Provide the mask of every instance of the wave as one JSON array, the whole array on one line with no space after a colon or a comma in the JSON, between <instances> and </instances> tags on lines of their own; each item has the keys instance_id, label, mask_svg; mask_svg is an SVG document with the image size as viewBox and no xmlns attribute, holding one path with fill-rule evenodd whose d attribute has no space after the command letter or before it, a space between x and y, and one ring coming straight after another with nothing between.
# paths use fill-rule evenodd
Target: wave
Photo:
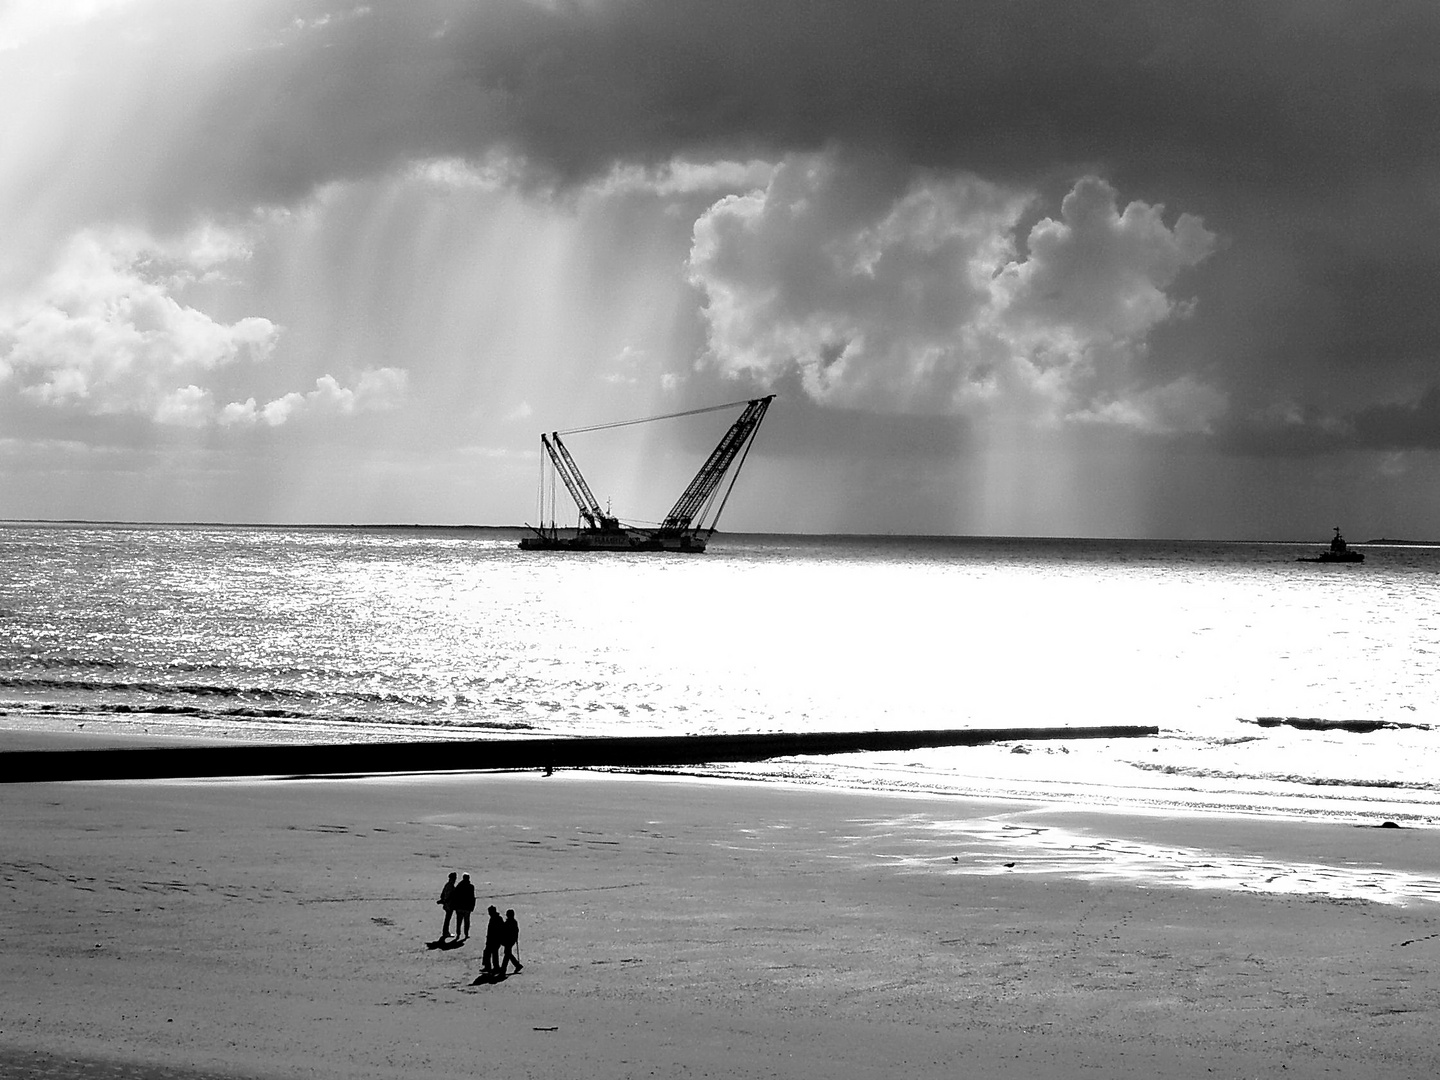
<instances>
[{"instance_id":1,"label":"wave","mask_svg":"<svg viewBox=\"0 0 1440 1080\"><path fill-rule=\"evenodd\" d=\"M160 704L138 705L119 703L49 702L35 703L30 702L0 701L0 715L15 713L41 716L98 717L122 716L195 719L215 722L261 720L273 723L298 723L353 724L360 727L376 727L375 717L240 706L229 708L208 708L196 705ZM452 730L515 731L534 731L537 725L524 721L477 719L439 721L420 718L388 717L378 723L384 727L407 727Z\"/></svg>"},{"instance_id":2,"label":"wave","mask_svg":"<svg viewBox=\"0 0 1440 1080\"><path fill-rule=\"evenodd\" d=\"M1341 787L1395 790L1440 791L1440 783L1413 781L1310 776L1297 774L1275 773L1256 773L1188 766L1143 762L1129 762L1133 768L1143 771L1204 779L1281 783L1310 787Z\"/></svg>"},{"instance_id":3,"label":"wave","mask_svg":"<svg viewBox=\"0 0 1440 1080\"><path fill-rule=\"evenodd\" d=\"M1337 730L1355 733L1369 733L1380 730L1432 730L1433 726L1429 724L1371 720L1336 720L1314 717L1291 717L1263 716L1241 721L1264 727L1287 726L1298 730L1317 731L1328 731Z\"/></svg>"},{"instance_id":4,"label":"wave","mask_svg":"<svg viewBox=\"0 0 1440 1080\"><path fill-rule=\"evenodd\" d=\"M192 682L129 681L33 676L0 675L0 689L103 694L144 694L162 698L167 697L227 698L264 701L307 702L320 706L341 703L348 705L378 706L451 707L459 705L506 704L504 700L497 702L484 702L470 695L450 693L440 694L417 691L384 691L265 686L247 686ZM158 711L158 706L146 705L144 711Z\"/></svg>"},{"instance_id":5,"label":"wave","mask_svg":"<svg viewBox=\"0 0 1440 1080\"><path fill-rule=\"evenodd\" d=\"M276 719L314 719L314 713L272 708L239 707L231 709L208 709L197 705L157 704L140 705L121 703L45 702L40 703L18 702L2 702L0 710L46 714L85 715L134 715L255 718Z\"/></svg>"},{"instance_id":6,"label":"wave","mask_svg":"<svg viewBox=\"0 0 1440 1080\"><path fill-rule=\"evenodd\" d=\"M224 666L199 661L171 660L162 664L146 665L119 657L71 655L48 655L31 652L0 657L0 670L12 672L97 669L101 671L117 671L125 668L159 670L166 672L228 674L238 677L288 679L325 679L337 681L365 679L372 672L302 665L249 668Z\"/></svg>"},{"instance_id":7,"label":"wave","mask_svg":"<svg viewBox=\"0 0 1440 1080\"><path fill-rule=\"evenodd\" d=\"M29 654L21 656L0 657L0 668L11 670L33 668L44 670L63 670L86 669L117 670L126 666L126 661L116 658L78 657L70 656L43 656L35 654Z\"/></svg>"},{"instance_id":8,"label":"wave","mask_svg":"<svg viewBox=\"0 0 1440 1080\"><path fill-rule=\"evenodd\" d=\"M126 682L89 679L65 679L37 677L0 676L0 688L76 691L100 693L146 693L156 695L187 695L203 697L263 697L305 699L316 699L326 696L313 691L279 687L245 687L195 683L164 683L147 680Z\"/></svg>"}]
</instances>

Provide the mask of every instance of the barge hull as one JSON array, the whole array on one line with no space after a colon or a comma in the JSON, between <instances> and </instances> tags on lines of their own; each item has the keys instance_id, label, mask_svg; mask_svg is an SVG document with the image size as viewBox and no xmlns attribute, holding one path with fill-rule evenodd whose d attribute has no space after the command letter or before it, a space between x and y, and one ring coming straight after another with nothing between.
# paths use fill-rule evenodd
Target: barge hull
<instances>
[{"instance_id":1,"label":"barge hull","mask_svg":"<svg viewBox=\"0 0 1440 1080\"><path fill-rule=\"evenodd\" d=\"M683 553L703 553L706 549L706 539L694 535L664 536L608 532L588 534L585 529L575 535L566 537L547 534L523 537L519 542L520 549L534 551L580 552L639 552L672 551Z\"/></svg>"}]
</instances>

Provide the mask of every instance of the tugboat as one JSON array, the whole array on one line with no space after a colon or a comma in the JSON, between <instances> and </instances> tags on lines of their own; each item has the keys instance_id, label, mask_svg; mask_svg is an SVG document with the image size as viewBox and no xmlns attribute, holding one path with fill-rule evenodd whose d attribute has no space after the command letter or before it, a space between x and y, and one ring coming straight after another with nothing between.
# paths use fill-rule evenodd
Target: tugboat
<instances>
[{"instance_id":1,"label":"tugboat","mask_svg":"<svg viewBox=\"0 0 1440 1080\"><path fill-rule=\"evenodd\" d=\"M1306 562L1329 563L1358 563L1364 561L1364 554L1353 550L1349 549L1337 525L1334 530L1335 534L1330 543L1328 550L1322 551L1317 556L1297 558L1297 561Z\"/></svg>"}]
</instances>

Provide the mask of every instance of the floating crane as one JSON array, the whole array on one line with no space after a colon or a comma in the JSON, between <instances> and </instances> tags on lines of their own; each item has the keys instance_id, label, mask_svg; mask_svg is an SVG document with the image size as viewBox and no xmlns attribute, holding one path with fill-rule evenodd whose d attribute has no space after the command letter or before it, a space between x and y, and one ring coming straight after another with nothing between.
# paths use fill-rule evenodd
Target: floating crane
<instances>
[{"instance_id":1,"label":"floating crane","mask_svg":"<svg viewBox=\"0 0 1440 1080\"><path fill-rule=\"evenodd\" d=\"M642 528L621 523L617 517L602 509L560 435L619 427L732 408L740 402L639 419L542 434L541 525L530 527L534 535L523 537L519 546L526 550L583 551L599 550L703 552L716 526L773 395L742 402L746 407L725 434L657 528ZM579 510L580 523L574 531L560 529L552 513L549 525L543 522L547 465L559 477Z\"/></svg>"}]
</instances>

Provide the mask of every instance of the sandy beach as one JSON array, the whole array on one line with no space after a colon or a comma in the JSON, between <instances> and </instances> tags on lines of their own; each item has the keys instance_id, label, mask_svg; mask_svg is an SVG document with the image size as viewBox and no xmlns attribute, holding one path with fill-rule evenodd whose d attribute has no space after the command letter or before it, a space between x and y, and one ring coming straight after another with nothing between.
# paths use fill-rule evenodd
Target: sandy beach
<instances>
[{"instance_id":1,"label":"sandy beach","mask_svg":"<svg viewBox=\"0 0 1440 1080\"><path fill-rule=\"evenodd\" d=\"M393 778L16 784L0 787L5 834L0 896L5 962L0 967L0 1073L24 1077L793 1076L1168 1077L1317 1076L1431 1077L1440 1073L1433 1023L1440 1012L1440 832L1251 818L1100 814L1051 807L798 789L777 785L563 771ZM517 910L525 971L496 984L472 985L479 971L485 905ZM459 949L427 949L440 932L439 888L450 869L471 873L479 895L476 936Z\"/></svg>"}]
</instances>

